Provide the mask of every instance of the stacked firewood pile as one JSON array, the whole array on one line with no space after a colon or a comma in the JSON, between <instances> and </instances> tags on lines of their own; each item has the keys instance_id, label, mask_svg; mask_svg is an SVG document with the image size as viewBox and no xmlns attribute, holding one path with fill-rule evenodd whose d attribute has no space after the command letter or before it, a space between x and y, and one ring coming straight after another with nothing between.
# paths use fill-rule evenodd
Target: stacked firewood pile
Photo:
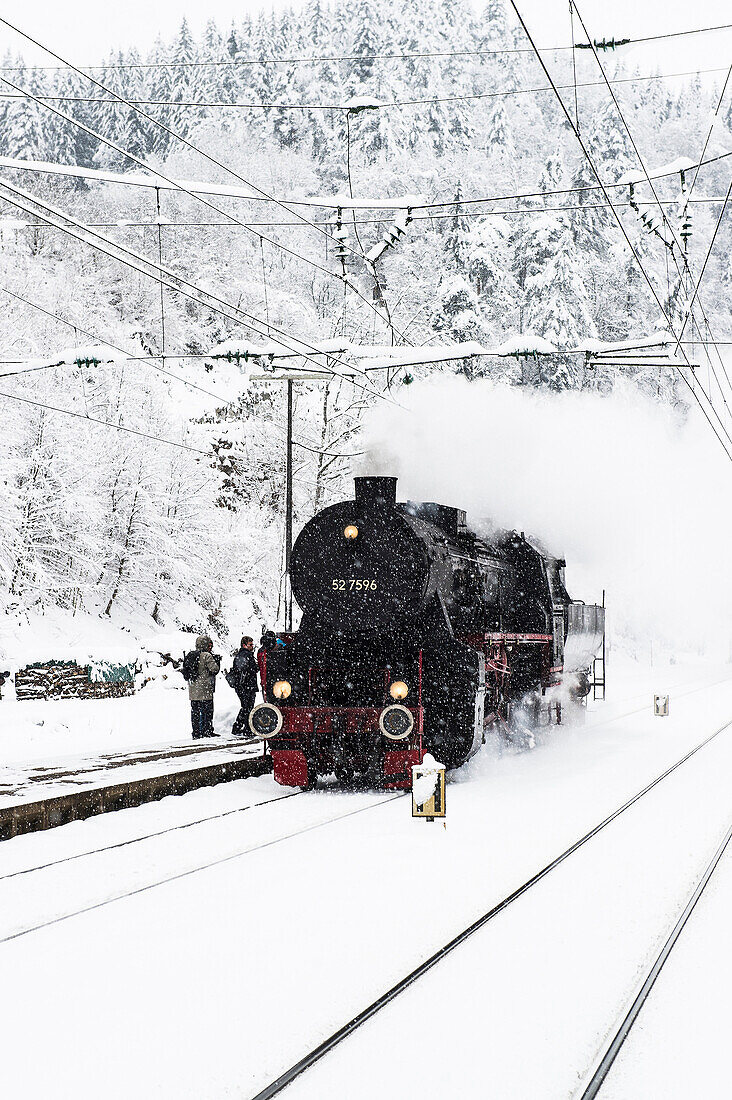
<instances>
[{"instance_id":1,"label":"stacked firewood pile","mask_svg":"<svg viewBox=\"0 0 732 1100\"><path fill-rule=\"evenodd\" d=\"M80 666L73 662L53 662L31 665L18 671L15 676L16 699L20 700L31 699L75 698L107 698L124 696L133 694L135 689L134 680L130 670L125 667L115 671L115 679L91 680L91 666Z\"/></svg>"}]
</instances>

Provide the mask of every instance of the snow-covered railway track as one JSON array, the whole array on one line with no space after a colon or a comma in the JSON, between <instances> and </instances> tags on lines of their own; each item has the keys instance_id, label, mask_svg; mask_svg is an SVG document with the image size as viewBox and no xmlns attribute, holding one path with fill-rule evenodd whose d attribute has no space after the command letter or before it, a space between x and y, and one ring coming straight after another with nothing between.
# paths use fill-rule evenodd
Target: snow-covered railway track
<instances>
[{"instance_id":1,"label":"snow-covered railway track","mask_svg":"<svg viewBox=\"0 0 732 1100\"><path fill-rule=\"evenodd\" d=\"M610 825L629 810L732 726L732 718L728 720L658 775L581 837L455 936L348 1021L268 1084L253 1095L250 1100L270 1100L278 1095L325 1056L435 967L438 963L547 877ZM685 911L686 916L671 938L675 941L732 836L732 825L711 862L707 867ZM590 1100L597 1093L587 1093L581 1100Z\"/></svg>"},{"instance_id":2,"label":"snow-covered railway track","mask_svg":"<svg viewBox=\"0 0 732 1100\"><path fill-rule=\"evenodd\" d=\"M125 858L130 847L145 841L167 843L175 839L172 834L194 826L212 826L234 814L302 796L306 793L299 790L262 801L54 860L9 872L0 878L0 945L55 925L245 857L363 813L403 797L401 792L377 799L369 798L367 803L330 816L322 817L323 800L316 796L306 800L309 810L299 827L283 833L278 828L274 836L264 826L260 841L190 865L190 860L175 847L171 853L153 845L148 867L140 866L141 861L128 859L126 864L114 863L118 856ZM106 878L116 883L126 875L130 877L127 888L98 896ZM76 903L72 909L54 900L70 892L76 901L82 891L88 894L87 904ZM213 845L231 847L232 836L228 830L226 836L204 841L208 851ZM101 863L102 874L94 874L88 863L96 858L114 862ZM59 878L74 871L69 865L82 863L75 879ZM160 873L162 864L173 865L177 862L179 867L164 874ZM22 916L23 906L27 912L26 920ZM23 886L30 878L31 886Z\"/></svg>"},{"instance_id":3,"label":"snow-covered railway track","mask_svg":"<svg viewBox=\"0 0 732 1100\"><path fill-rule=\"evenodd\" d=\"M732 824L730 824L714 854L706 864L685 906L659 950L655 954L639 987L616 1029L609 1034L597 1060L587 1075L586 1083L577 1095L577 1100L595 1100L601 1088L650 994L663 967L671 954L732 839Z\"/></svg>"},{"instance_id":4,"label":"snow-covered railway track","mask_svg":"<svg viewBox=\"0 0 732 1100\"><path fill-rule=\"evenodd\" d=\"M65 864L154 839L162 836L238 814L303 794L299 789L289 793L244 806L226 810L216 814L209 815L189 822L185 822L139 836L116 842L35 865L0 874L0 882L46 870Z\"/></svg>"}]
</instances>

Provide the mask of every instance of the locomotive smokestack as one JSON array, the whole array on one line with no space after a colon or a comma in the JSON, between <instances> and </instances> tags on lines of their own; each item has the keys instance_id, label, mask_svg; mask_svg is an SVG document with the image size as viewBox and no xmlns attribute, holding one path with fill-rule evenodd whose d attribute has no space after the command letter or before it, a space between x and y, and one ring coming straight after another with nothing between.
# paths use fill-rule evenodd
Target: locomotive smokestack
<instances>
[{"instance_id":1,"label":"locomotive smokestack","mask_svg":"<svg viewBox=\"0 0 732 1100\"><path fill-rule=\"evenodd\" d=\"M394 506L396 502L396 493L397 477L390 477L364 476L355 478L355 500L359 503Z\"/></svg>"}]
</instances>

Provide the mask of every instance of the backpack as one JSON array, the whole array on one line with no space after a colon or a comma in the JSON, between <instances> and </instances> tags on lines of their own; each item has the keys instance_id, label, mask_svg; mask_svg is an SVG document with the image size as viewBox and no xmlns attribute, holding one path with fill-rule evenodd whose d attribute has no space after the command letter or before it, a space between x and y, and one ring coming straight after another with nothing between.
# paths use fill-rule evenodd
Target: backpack
<instances>
[{"instance_id":1,"label":"backpack","mask_svg":"<svg viewBox=\"0 0 732 1100\"><path fill-rule=\"evenodd\" d=\"M191 651L184 656L181 670L184 680L190 682L198 678L200 655L197 651Z\"/></svg>"}]
</instances>

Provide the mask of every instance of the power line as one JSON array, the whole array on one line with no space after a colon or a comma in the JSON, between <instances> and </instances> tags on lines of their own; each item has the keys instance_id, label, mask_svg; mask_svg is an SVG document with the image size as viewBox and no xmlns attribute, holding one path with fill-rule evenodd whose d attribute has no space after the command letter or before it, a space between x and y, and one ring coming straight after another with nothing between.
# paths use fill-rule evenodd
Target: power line
<instances>
[{"instance_id":1,"label":"power line","mask_svg":"<svg viewBox=\"0 0 732 1100\"><path fill-rule=\"evenodd\" d=\"M700 162L703 162L706 151L725 95L728 83L732 74L732 65L730 65L714 111L712 119L699 159ZM688 199L691 200L697 179L698 175L698 169L691 183Z\"/></svg>"},{"instance_id":2,"label":"power line","mask_svg":"<svg viewBox=\"0 0 732 1100\"><path fill-rule=\"evenodd\" d=\"M463 57L483 57L528 54L534 52L528 48L515 47L487 50L430 51L317 56L299 56L252 58L237 57L226 60L216 60L181 62L134 62L87 65L86 69L93 71L163 68L167 69L186 68L262 66L272 64L313 64L333 62L387 60L408 60ZM624 39L615 45L631 45L716 32L732 29L732 23L642 37ZM58 71L65 66L18 65L14 66L0 66L1 71ZM575 47L561 45L541 48L542 52L565 52Z\"/></svg>"},{"instance_id":3,"label":"power line","mask_svg":"<svg viewBox=\"0 0 732 1100\"><path fill-rule=\"evenodd\" d=\"M327 276L341 282L372 309L383 322L384 318L371 301L366 298L352 281L333 272L327 268L270 237L262 238L262 234L256 231L233 215L212 203L201 194L191 190L180 183L170 179L161 172L154 173L171 186L173 190L179 191L201 202L215 212L231 219L234 223L247 230L260 239L264 239L289 255L306 263ZM0 76L0 80L12 87L16 87L23 95L82 130L147 170L152 171L146 163L113 141L109 140L82 122L60 111L48 103L44 103L34 94L19 88ZM258 190L262 199L274 202L289 213L294 214L304 225L316 229L333 243L333 239L326 229L286 206L277 199L268 195L230 169L225 169L233 174L248 186ZM138 108L132 108L161 127L169 133L174 133ZM184 143L211 160L209 156L178 135ZM359 258L359 254L346 245L349 251ZM221 163L214 159L213 164Z\"/></svg>"},{"instance_id":4,"label":"power line","mask_svg":"<svg viewBox=\"0 0 732 1100\"><path fill-rule=\"evenodd\" d=\"M130 434L152 441L158 442L173 447L201 455L209 459L214 457L210 451L206 451L135 429L96 418L84 413L58 407L22 396L10 394L4 391L0 391L0 398L22 403L53 412L61 414Z\"/></svg>"},{"instance_id":5,"label":"power line","mask_svg":"<svg viewBox=\"0 0 732 1100\"><path fill-rule=\"evenodd\" d=\"M589 184L565 188L561 188L544 191L525 192L505 195L468 198L460 198L460 205L472 205L483 202L495 202L534 198L542 198L548 195L575 194L590 191L605 190L628 187L627 183L614 183L609 182L602 184ZM409 209L436 209L455 205L455 199L447 201L424 203L414 202ZM699 168L732 157L732 150L717 155L699 163L690 165L686 170L690 171L694 168ZM679 169L674 169L655 173L649 177L654 182L661 179L679 175Z\"/></svg>"},{"instance_id":6,"label":"power line","mask_svg":"<svg viewBox=\"0 0 732 1100\"><path fill-rule=\"evenodd\" d=\"M459 216L463 218L501 217L511 215L537 215L545 212L560 213L580 213L610 209L604 202L578 205L537 206L483 211L460 211ZM86 227L124 230L129 229L155 229L159 225L164 228L175 230L183 230L217 228L235 230L242 228L238 223L197 221L196 222L157 221L151 222L120 221L99 223L85 222ZM684 202L706 205L724 204L725 196L704 196L691 199L660 199L661 204L671 206L680 205ZM39 222L19 222L4 226L0 217L0 233L4 230L17 231L25 229L46 230L58 228ZM248 222L249 226L307 228L301 222L269 221ZM410 218L410 222L451 220L455 217L454 213L417 215ZM387 212L379 218L355 219L355 225L380 225L392 218ZM625 201L614 203L616 208L630 207L632 203ZM462 199L457 202L453 201L450 205L462 205Z\"/></svg>"},{"instance_id":7,"label":"power line","mask_svg":"<svg viewBox=\"0 0 732 1100\"><path fill-rule=\"evenodd\" d=\"M661 215L662 220L684 262L687 273L690 273L688 258L681 246L674 228L669 220L651 179L645 163L601 62L580 11L575 2L575 9L581 25L620 119L626 132ZM704 266L711 252L716 234L725 211L730 192L728 191L718 219ZM709 356L709 365L721 394L725 408L730 411L715 369ZM692 310L704 272L703 268L687 311L687 319ZM677 258L677 253L672 250L672 255L679 279L683 286L683 276ZM700 299L699 304L706 324L711 336L711 329ZM714 409L710 386L709 405ZM678 337L682 336L686 323L685 319ZM721 426L721 417L714 411ZM725 369L728 385L729 380ZM732 189L732 180L729 187Z\"/></svg>"},{"instance_id":8,"label":"power line","mask_svg":"<svg viewBox=\"0 0 732 1100\"><path fill-rule=\"evenodd\" d=\"M709 245L690 301L684 317L679 336L682 336L691 315L707 265L713 249L716 238L732 192L732 178L731 178L723 206L719 213ZM729 377L727 380L729 385Z\"/></svg>"},{"instance_id":9,"label":"power line","mask_svg":"<svg viewBox=\"0 0 732 1100\"><path fill-rule=\"evenodd\" d=\"M59 110L33 93L19 87L0 76L0 80L19 91L23 96L75 126L140 166L150 171L149 166L143 161L112 140L108 139L84 123ZM250 228L233 215L218 207L199 194L189 190L183 185L170 179L159 171L159 176L174 188L199 201L217 213L229 218L244 228ZM341 280L339 276L316 262L293 251L279 242L272 242L279 248L331 277ZM320 232L326 233L322 227L318 227ZM6 22L0 18L0 23ZM287 208L289 213L295 213ZM139 112L148 117L144 112Z\"/></svg>"},{"instance_id":10,"label":"power line","mask_svg":"<svg viewBox=\"0 0 732 1100\"><path fill-rule=\"evenodd\" d=\"M327 104L307 103L209 101L131 98L128 102L135 107L148 106L159 106L180 108L258 110L335 111L351 112L353 108L348 102ZM529 94L553 93L550 85L536 87L504 89L493 91L437 97L429 97L379 102L360 109L370 111L442 103L476 101ZM725 71L725 66L670 73L614 78L610 84L631 84L676 79L691 76L707 75ZM89 96L55 95L38 93L37 99L44 102L99 104L115 104L115 99ZM603 81L586 81L565 85L558 85L559 90L570 90L605 86ZM27 95L21 89L21 93L0 93L0 99L21 100Z\"/></svg>"},{"instance_id":11,"label":"power line","mask_svg":"<svg viewBox=\"0 0 732 1100\"><path fill-rule=\"evenodd\" d=\"M61 323L101 345L121 353L128 361L141 362L169 377L218 400L223 400L224 405L229 403L218 395L149 361L155 357L147 355L143 356L133 356L126 350L100 337L96 334L69 320L39 304L5 287L0 287L1 292ZM8 377L62 365L63 362L44 364L38 367L31 367L24 371L9 372L0 377ZM173 358L170 356L160 356L160 358Z\"/></svg>"},{"instance_id":12,"label":"power line","mask_svg":"<svg viewBox=\"0 0 732 1100\"><path fill-rule=\"evenodd\" d=\"M221 402L222 407L232 406L234 402L183 377L158 366L150 360L177 358L212 358L214 353L203 353L195 355L157 355L134 356L124 349L102 338L72 321L23 296L0 285L0 291L8 296L17 300L98 343L121 353L129 361L151 366L155 370L164 375ZM69 364L62 360L11 372L3 373L0 378L12 377ZM298 440L292 440L297 446L307 450L315 449ZM280 434L284 434L281 429L276 427Z\"/></svg>"},{"instance_id":13,"label":"power line","mask_svg":"<svg viewBox=\"0 0 732 1100\"><path fill-rule=\"evenodd\" d=\"M77 165L52 164L48 162L19 160L0 156L0 165L15 171L27 171L42 174L57 174L96 180L117 185L164 189L167 185L156 181L163 178L156 174L151 177L128 174L102 172ZM538 198L544 200L548 197L583 193L600 190L597 184L586 184L571 187L488 196L460 197L461 206ZM428 210L455 206L455 199L438 202L420 202L418 196L403 196L398 199L358 199L352 204L358 209L410 210ZM258 195L242 193L241 189L224 190L220 184L186 181L186 188L171 184L170 190L218 195L251 201L271 201ZM291 213L289 206L310 206L330 210L351 209L352 201L345 196L338 195L330 197L312 196L306 199L288 198L282 201L275 199L270 200L289 204L284 208ZM731 150L688 165L684 170L689 172L719 162L732 156ZM672 166L652 174L651 179L655 181L679 175L680 169ZM615 183L607 182L604 186L608 189L627 188L628 182ZM417 215L411 214L412 220L419 220ZM233 225L241 224L236 220L232 220ZM224 217L234 217L226 213Z\"/></svg>"},{"instance_id":14,"label":"power line","mask_svg":"<svg viewBox=\"0 0 732 1100\"><path fill-rule=\"evenodd\" d=\"M547 78L555 89L557 100L567 121L575 136L606 200L610 206L628 247L656 302L669 327L671 327L669 319L652 281L630 239L620 216L612 205L609 195L590 154L572 119L571 115L566 106L541 55L534 44L533 39L519 10L515 0L510 0L512 6L541 66ZM691 393L728 458L732 461L732 452L723 440L702 404L697 393L681 371L677 371ZM723 432L732 446L732 441L723 426ZM688 365L689 362L686 353L682 351Z\"/></svg>"}]
</instances>

